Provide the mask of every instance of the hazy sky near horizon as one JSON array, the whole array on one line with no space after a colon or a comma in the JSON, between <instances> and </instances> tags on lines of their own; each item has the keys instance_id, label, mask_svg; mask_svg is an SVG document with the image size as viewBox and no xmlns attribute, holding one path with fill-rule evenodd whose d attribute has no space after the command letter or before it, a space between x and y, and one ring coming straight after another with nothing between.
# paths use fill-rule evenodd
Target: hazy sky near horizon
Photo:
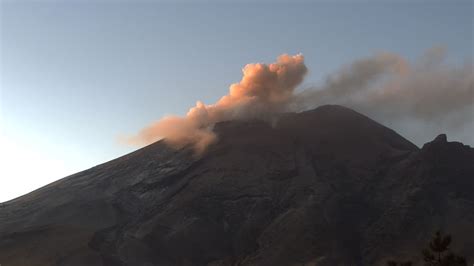
<instances>
[{"instance_id":1,"label":"hazy sky near horizon","mask_svg":"<svg viewBox=\"0 0 474 266\"><path fill-rule=\"evenodd\" d=\"M329 73L354 60L381 51L391 51L413 60L430 47L441 45L448 49L448 61L460 64L473 58L473 1L463 1L322 1L295 3L261 1L257 3L229 1L220 4L210 1L195 3L166 3L158 1L0 1L0 83L1 125L0 202L14 198L67 175L86 169L129 152L136 148L120 145L118 137L134 134L144 126L168 114L184 114L198 100L211 104L227 93L229 84L240 81L243 65L254 62L273 62L278 55L303 53L309 72L302 86L317 84ZM426 136L426 141L432 139L439 131Z\"/></svg>"}]
</instances>

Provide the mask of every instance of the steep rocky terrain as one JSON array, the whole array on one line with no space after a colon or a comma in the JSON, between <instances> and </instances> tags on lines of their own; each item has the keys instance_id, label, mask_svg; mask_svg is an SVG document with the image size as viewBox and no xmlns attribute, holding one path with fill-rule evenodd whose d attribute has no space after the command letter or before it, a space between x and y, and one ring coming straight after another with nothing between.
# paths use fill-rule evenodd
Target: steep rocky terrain
<instances>
[{"instance_id":1,"label":"steep rocky terrain","mask_svg":"<svg viewBox=\"0 0 474 266\"><path fill-rule=\"evenodd\" d=\"M217 124L214 129L220 139L197 157L189 147L174 151L161 141L109 162L65 178L19 198L2 204L0 208L0 265L228 265L381 265L391 257L419 260L419 252L437 228L450 232L454 238L454 248L468 258L468 265L474 261L474 149L457 142L448 142L443 134L420 149L393 131L358 113L340 106L323 106L314 110L296 114L285 114L272 124L259 121L230 121Z\"/></svg>"}]
</instances>

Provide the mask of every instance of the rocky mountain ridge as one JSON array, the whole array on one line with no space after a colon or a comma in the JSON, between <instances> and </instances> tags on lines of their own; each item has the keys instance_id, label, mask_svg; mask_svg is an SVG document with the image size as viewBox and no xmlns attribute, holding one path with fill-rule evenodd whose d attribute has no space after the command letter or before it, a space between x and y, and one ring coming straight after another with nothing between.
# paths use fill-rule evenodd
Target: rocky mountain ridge
<instances>
[{"instance_id":1,"label":"rocky mountain ridge","mask_svg":"<svg viewBox=\"0 0 474 266\"><path fill-rule=\"evenodd\" d=\"M218 123L214 128L219 140L198 157L189 146L175 151L161 141L109 162L62 179L26 195L3 204L0 210L0 263L10 265L383 265L388 258L402 257L419 262L419 250L437 229L447 230L455 239L455 248L467 257L469 263L473 263L474 234L474 149L458 142L448 142L445 135L440 135L420 149L390 129L352 110L339 106L327 105L306 112L283 114L272 124L261 121L231 121Z\"/></svg>"}]
</instances>

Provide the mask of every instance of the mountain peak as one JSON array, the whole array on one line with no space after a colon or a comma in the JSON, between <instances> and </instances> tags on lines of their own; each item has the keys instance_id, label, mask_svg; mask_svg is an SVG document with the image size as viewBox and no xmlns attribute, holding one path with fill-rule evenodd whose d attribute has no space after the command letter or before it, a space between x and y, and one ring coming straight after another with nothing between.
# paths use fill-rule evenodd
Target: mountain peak
<instances>
[{"instance_id":1,"label":"mountain peak","mask_svg":"<svg viewBox=\"0 0 474 266\"><path fill-rule=\"evenodd\" d=\"M442 143L446 143L447 141L447 135L445 134L439 134L433 141L433 142Z\"/></svg>"},{"instance_id":2,"label":"mountain peak","mask_svg":"<svg viewBox=\"0 0 474 266\"><path fill-rule=\"evenodd\" d=\"M469 202L474 202L472 194L474 170L472 166L473 151L441 137L419 149L394 131L353 110L338 105L328 105L300 113L286 113L269 120L226 121L216 124L214 130L219 139L200 156L193 156L191 148L173 149L160 141L125 156L68 177L8 203L0 208L0 263L7 265L235 265L292 265L317 261L319 265L375 265L391 255L414 256L413 247L431 237L431 229L443 224L451 233L472 232L473 217L465 214L474 212ZM468 250L474 249L474 240L463 233L458 241ZM446 185L445 180L457 180Z\"/></svg>"},{"instance_id":3,"label":"mountain peak","mask_svg":"<svg viewBox=\"0 0 474 266\"><path fill-rule=\"evenodd\" d=\"M218 137L218 142L208 151L211 155L214 149L220 149L226 146L232 147L233 151L254 149L254 147L259 147L260 151L269 151L278 152L286 147L292 147L296 144L318 157L333 158L338 161L344 161L368 167L374 166L380 158L387 158L418 150L416 146L392 130L361 114L346 107L335 105L324 105L312 110L296 113L285 113L266 121L259 120L231 121L218 123L214 129Z\"/></svg>"}]
</instances>

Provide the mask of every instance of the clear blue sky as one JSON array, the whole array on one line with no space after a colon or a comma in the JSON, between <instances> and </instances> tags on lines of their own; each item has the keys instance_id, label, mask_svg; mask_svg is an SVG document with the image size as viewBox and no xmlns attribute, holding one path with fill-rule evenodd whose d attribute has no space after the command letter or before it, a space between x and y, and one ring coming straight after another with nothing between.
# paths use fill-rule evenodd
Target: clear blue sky
<instances>
[{"instance_id":1,"label":"clear blue sky","mask_svg":"<svg viewBox=\"0 0 474 266\"><path fill-rule=\"evenodd\" d=\"M211 104L228 91L228 85L241 79L241 67L250 62L272 62L281 53L303 53L310 72L304 84L316 83L343 64L378 51L391 51L413 59L428 48L438 45L446 46L451 60L460 62L473 56L473 1L398 1L355 1L319 1L294 4L263 2L254 5L249 2L217 4L211 2L195 4L185 3L176 4L148 1L138 3L134 1L63 1L1 1L1 43L0 61L2 161L9 164L0 166L0 202L20 195L64 176L93 166L133 150L117 142L119 136L133 134L144 126L166 114L183 114L198 100Z\"/></svg>"}]
</instances>

